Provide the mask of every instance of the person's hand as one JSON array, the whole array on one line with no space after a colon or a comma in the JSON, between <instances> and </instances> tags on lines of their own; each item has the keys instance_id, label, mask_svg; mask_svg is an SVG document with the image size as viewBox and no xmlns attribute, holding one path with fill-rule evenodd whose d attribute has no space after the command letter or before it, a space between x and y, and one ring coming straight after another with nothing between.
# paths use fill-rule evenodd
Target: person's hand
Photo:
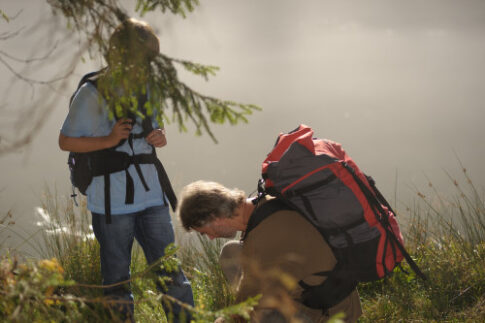
<instances>
[{"instance_id":1,"label":"person's hand","mask_svg":"<svg viewBox=\"0 0 485 323\"><path fill-rule=\"evenodd\" d=\"M121 140L126 139L128 138L130 133L132 129L132 120L130 119L119 119L113 127L111 132L108 136L108 140L110 144L110 147L116 146Z\"/></svg>"},{"instance_id":2,"label":"person's hand","mask_svg":"<svg viewBox=\"0 0 485 323\"><path fill-rule=\"evenodd\" d=\"M145 138L148 144L153 145L153 146L159 148L164 146L168 143L167 142L165 135L165 130L163 129L154 129L154 130L150 132L146 138Z\"/></svg>"}]
</instances>

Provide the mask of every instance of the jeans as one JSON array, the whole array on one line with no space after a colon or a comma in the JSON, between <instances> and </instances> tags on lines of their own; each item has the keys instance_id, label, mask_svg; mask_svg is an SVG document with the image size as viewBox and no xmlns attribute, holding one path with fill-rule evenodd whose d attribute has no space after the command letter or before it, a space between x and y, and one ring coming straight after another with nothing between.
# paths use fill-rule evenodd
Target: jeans
<instances>
[{"instance_id":1,"label":"jeans","mask_svg":"<svg viewBox=\"0 0 485 323\"><path fill-rule=\"evenodd\" d=\"M138 212L118 215L112 215L112 224L106 224L106 218L104 214L92 213L92 224L94 233L100 245L101 268L104 286L130 279L131 250L135 237L143 250L148 264L152 264L164 255L164 251L167 245L174 242L174 234L170 214L167 206L154 206ZM194 305L192 289L190 284L181 269L180 270L176 272L167 274L172 278L172 283L168 284L168 291L164 291L159 287L160 291L173 297L186 304ZM117 307L124 318L134 321L133 315L134 311L133 295L128 284L105 289L105 295L110 298L128 302L122 303ZM167 304L163 301L163 306L168 319L169 313L173 313L173 322L190 322L190 314L185 312L181 315L181 307L175 303ZM168 275L158 270L157 275Z\"/></svg>"}]
</instances>

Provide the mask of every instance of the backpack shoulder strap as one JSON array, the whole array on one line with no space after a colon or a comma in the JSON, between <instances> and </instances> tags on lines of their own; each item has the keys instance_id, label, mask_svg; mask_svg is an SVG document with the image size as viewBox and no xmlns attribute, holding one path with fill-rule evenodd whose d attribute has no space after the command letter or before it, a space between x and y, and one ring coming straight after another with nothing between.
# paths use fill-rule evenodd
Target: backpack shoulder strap
<instances>
[{"instance_id":1,"label":"backpack shoulder strap","mask_svg":"<svg viewBox=\"0 0 485 323\"><path fill-rule=\"evenodd\" d=\"M327 278L322 284L311 286L306 284L300 279L299 284L302 288L302 298L303 304L311 308L325 311L339 303L353 291L358 283L350 275L350 273L341 268L341 264L339 262L331 271L316 273L313 275L326 276ZM250 231L256 227L267 218L278 211L285 210L295 210L278 198L274 198L257 206L249 219L247 228L243 235L242 240L244 241Z\"/></svg>"},{"instance_id":2,"label":"backpack shoulder strap","mask_svg":"<svg viewBox=\"0 0 485 323\"><path fill-rule=\"evenodd\" d=\"M283 210L291 210L293 209L279 199L277 197L266 202L257 205L250 218L245 232L242 239L243 240L245 239L249 232L253 230L257 226L264 220L268 217L277 212Z\"/></svg>"},{"instance_id":3,"label":"backpack shoulder strap","mask_svg":"<svg viewBox=\"0 0 485 323\"><path fill-rule=\"evenodd\" d=\"M79 89L84 83L89 82L95 86L96 87L97 86L96 81L97 83L97 76L106 70L106 67L97 71L91 72L84 75L79 82L77 87L76 89L70 98L69 103L70 106L71 104L73 99Z\"/></svg>"}]
</instances>

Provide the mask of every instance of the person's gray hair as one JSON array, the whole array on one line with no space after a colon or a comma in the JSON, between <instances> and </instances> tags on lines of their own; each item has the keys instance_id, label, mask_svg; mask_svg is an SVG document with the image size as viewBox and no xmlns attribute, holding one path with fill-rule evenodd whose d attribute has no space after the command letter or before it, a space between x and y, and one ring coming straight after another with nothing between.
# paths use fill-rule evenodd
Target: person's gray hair
<instances>
[{"instance_id":1,"label":"person's gray hair","mask_svg":"<svg viewBox=\"0 0 485 323\"><path fill-rule=\"evenodd\" d=\"M245 199L245 192L236 188L230 189L216 182L202 181L197 181L188 185L183 188L177 210L180 220L184 228L188 231L194 228L200 227L206 224L216 218L229 218L234 216L235 209L243 203Z\"/></svg>"}]
</instances>

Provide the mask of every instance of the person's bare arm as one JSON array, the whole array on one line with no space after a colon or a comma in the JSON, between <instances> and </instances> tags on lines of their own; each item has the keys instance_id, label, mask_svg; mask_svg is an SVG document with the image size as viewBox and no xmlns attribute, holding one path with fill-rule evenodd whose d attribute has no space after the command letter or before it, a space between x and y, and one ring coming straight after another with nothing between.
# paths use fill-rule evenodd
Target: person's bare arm
<instances>
[{"instance_id":1,"label":"person's bare arm","mask_svg":"<svg viewBox=\"0 0 485 323\"><path fill-rule=\"evenodd\" d=\"M131 121L130 119L120 119L113 127L112 131L108 136L94 137L69 137L62 134L59 135L59 146L61 150L73 152L90 152L104 149L116 146L122 139L127 139L132 128Z\"/></svg>"}]
</instances>

